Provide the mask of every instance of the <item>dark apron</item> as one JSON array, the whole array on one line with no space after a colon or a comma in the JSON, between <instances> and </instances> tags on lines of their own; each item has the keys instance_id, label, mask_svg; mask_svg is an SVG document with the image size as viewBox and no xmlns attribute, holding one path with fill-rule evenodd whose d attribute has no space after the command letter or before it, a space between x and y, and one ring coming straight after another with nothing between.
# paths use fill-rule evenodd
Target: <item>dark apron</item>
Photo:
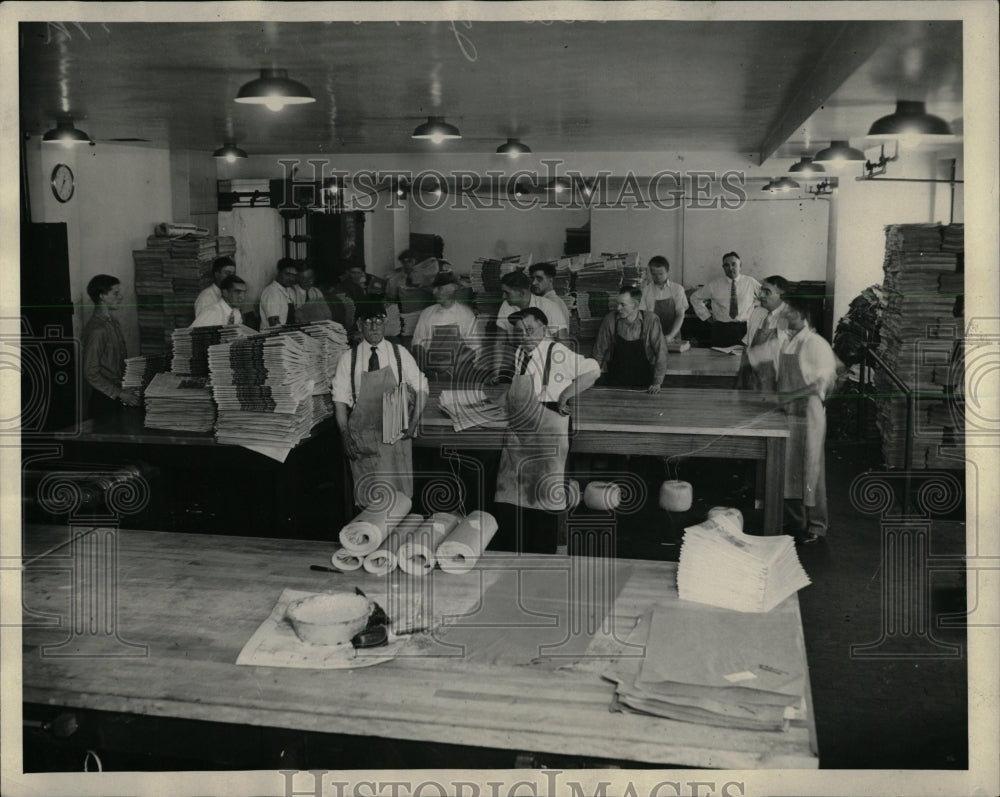
<instances>
[{"instance_id":1,"label":"dark apron","mask_svg":"<svg viewBox=\"0 0 1000 797\"><path fill-rule=\"evenodd\" d=\"M442 324L431 328L431 339L426 346L425 363L424 370L430 374L445 376L453 375L461 370L465 363L474 354L461 337L458 324Z\"/></svg>"},{"instance_id":2,"label":"dark apron","mask_svg":"<svg viewBox=\"0 0 1000 797\"><path fill-rule=\"evenodd\" d=\"M757 368L751 367L746 350L742 355L736 383L737 389L745 389L766 392L774 392L777 388L777 378L775 364L771 361L766 361L758 364ZM755 332L754 337L748 348L756 346L763 346L777 335L777 328L766 328L762 325Z\"/></svg>"},{"instance_id":3,"label":"dark apron","mask_svg":"<svg viewBox=\"0 0 1000 797\"><path fill-rule=\"evenodd\" d=\"M356 346L352 350L351 369L352 389L356 401L348 419L348 433L358 447L361 456L350 462L354 485L354 503L360 506L366 506L360 499L374 494L372 487L377 482L391 485L398 491L412 498L413 492L412 459L412 443L410 439L402 439L392 444L383 444L382 439L382 410L383 394L394 390L398 382L389 364L373 372L363 372L359 386L355 387L355 370L358 350ZM398 371L402 374L401 360L398 349L393 345Z\"/></svg>"},{"instance_id":4,"label":"dark apron","mask_svg":"<svg viewBox=\"0 0 1000 797\"><path fill-rule=\"evenodd\" d=\"M525 508L556 512L566 510L565 464L569 448L569 418L545 406L535 395L531 375L515 375L505 398L509 419L500 460L495 501L513 504ZM550 345L543 372L542 389L547 387L551 364L552 349Z\"/></svg>"},{"instance_id":5,"label":"dark apron","mask_svg":"<svg viewBox=\"0 0 1000 797\"><path fill-rule=\"evenodd\" d=\"M710 336L710 345L718 347L727 347L741 344L743 339L747 332L747 322L743 321L731 322L724 322L716 320L709 324Z\"/></svg>"},{"instance_id":6,"label":"dark apron","mask_svg":"<svg viewBox=\"0 0 1000 797\"><path fill-rule=\"evenodd\" d=\"M606 385L613 387L633 388L640 387L646 388L653 383L653 371L646 354L644 341L641 335L639 339L630 341L623 338L616 332L613 339L610 359L608 366Z\"/></svg>"},{"instance_id":7,"label":"dark apron","mask_svg":"<svg viewBox=\"0 0 1000 797\"><path fill-rule=\"evenodd\" d=\"M666 336L670 333L677 316L676 307L676 303L673 298L655 300L653 311L660 319L663 335Z\"/></svg>"},{"instance_id":8,"label":"dark apron","mask_svg":"<svg viewBox=\"0 0 1000 797\"><path fill-rule=\"evenodd\" d=\"M825 479L825 459L823 449L826 427L826 415L822 403L810 402L808 398L792 398L804 394L807 386L803 377L796 354L782 353L778 369L777 384L778 393L788 402L785 406L789 421L790 436L786 444L785 499L801 499L806 507L816 506L817 491L826 489L820 482Z\"/></svg>"}]
</instances>

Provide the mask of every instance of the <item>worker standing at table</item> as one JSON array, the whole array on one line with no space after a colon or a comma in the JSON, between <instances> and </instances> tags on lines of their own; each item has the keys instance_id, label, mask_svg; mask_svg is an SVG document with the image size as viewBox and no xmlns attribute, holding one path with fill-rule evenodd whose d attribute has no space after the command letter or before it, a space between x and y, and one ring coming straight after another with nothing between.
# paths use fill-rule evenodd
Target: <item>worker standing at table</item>
<instances>
[{"instance_id":1,"label":"worker standing at table","mask_svg":"<svg viewBox=\"0 0 1000 797\"><path fill-rule=\"evenodd\" d=\"M297 283L293 288L296 299L296 320L300 323L310 323L325 320L332 320L332 313L323 291L315 285L315 269L310 265L303 263L299 267Z\"/></svg>"},{"instance_id":2,"label":"worker standing at table","mask_svg":"<svg viewBox=\"0 0 1000 797\"><path fill-rule=\"evenodd\" d=\"M778 331L787 329L786 309L782 296L790 290L791 284L785 278L776 275L766 278L762 283L758 298L759 306L754 309L748 321L748 330L743 342L748 346L762 346L769 340L777 335ZM757 368L752 368L745 350L742 355L736 382L737 389L748 389L773 392L776 388L776 372L772 363L768 362L759 363Z\"/></svg>"},{"instance_id":3,"label":"worker standing at table","mask_svg":"<svg viewBox=\"0 0 1000 797\"><path fill-rule=\"evenodd\" d=\"M548 318L538 308L528 307L509 316L518 344L515 360L515 373L505 399L509 420L501 453L495 500L499 531L490 547L536 553L556 553L559 516L566 510L565 467L569 446L569 402L595 383L600 374L598 362L576 354L564 345L547 337Z\"/></svg>"},{"instance_id":4,"label":"worker standing at table","mask_svg":"<svg viewBox=\"0 0 1000 797\"><path fill-rule=\"evenodd\" d=\"M550 323L558 329L564 329L568 332L570 315L569 310L565 302L554 290L554 280L556 273L556 265L545 262L535 264L529 267L528 271L531 282L530 289L533 294L548 300L561 311L558 319L549 316Z\"/></svg>"},{"instance_id":5,"label":"worker standing at table","mask_svg":"<svg viewBox=\"0 0 1000 797\"><path fill-rule=\"evenodd\" d=\"M296 323L295 312L295 296L294 289L298 276L298 266L295 260L291 258L282 258L278 261L276 278L262 290L260 301L261 331L280 326L290 325Z\"/></svg>"},{"instance_id":6,"label":"worker standing at table","mask_svg":"<svg viewBox=\"0 0 1000 797\"><path fill-rule=\"evenodd\" d=\"M367 303L358 308L358 326L364 339L339 360L332 384L332 397L345 452L349 459L354 482L354 502L360 506L368 506L378 484L388 484L409 497L413 496L412 451L412 438L417 436L419 420L429 391L427 381L408 350L384 338L385 310L380 304ZM400 382L406 385L410 394L407 428L402 438L391 444L383 443L383 395L395 389Z\"/></svg>"},{"instance_id":7,"label":"worker standing at table","mask_svg":"<svg viewBox=\"0 0 1000 797\"><path fill-rule=\"evenodd\" d=\"M247 285L241 278L231 274L223 280L220 286L221 298L201 312L190 326L195 327L243 324L241 307L247 292Z\"/></svg>"},{"instance_id":8,"label":"worker standing at table","mask_svg":"<svg viewBox=\"0 0 1000 797\"><path fill-rule=\"evenodd\" d=\"M645 311L653 312L660 319L663 336L668 343L678 338L683 323L685 313L689 305L683 286L672 282L668 278L670 266L668 259L658 255L651 258L648 263L649 281L643 286L640 308Z\"/></svg>"},{"instance_id":9,"label":"worker standing at table","mask_svg":"<svg viewBox=\"0 0 1000 797\"><path fill-rule=\"evenodd\" d=\"M92 278L87 285L87 293L94 303L94 312L83 332L83 374L91 389L89 404L89 417L101 419L115 415L120 406L140 406L141 400L137 391L121 387L127 353L124 337L117 319L117 310L123 298L119 279L111 275L99 274Z\"/></svg>"},{"instance_id":10,"label":"worker standing at table","mask_svg":"<svg viewBox=\"0 0 1000 797\"><path fill-rule=\"evenodd\" d=\"M459 283L451 271L439 273L434 279L432 290L436 303L422 311L413 332L411 348L418 366L432 377L470 373L480 344L475 338L476 315L466 306L455 301Z\"/></svg>"},{"instance_id":11,"label":"worker standing at table","mask_svg":"<svg viewBox=\"0 0 1000 797\"><path fill-rule=\"evenodd\" d=\"M497 316L497 327L507 335L509 341L513 341L513 327L509 320L510 315L517 311L530 307L538 308L547 319L548 331L551 337L568 334L568 322L563 320L563 314L559 307L549 299L532 293L532 280L521 270L516 270L502 276L500 280L501 290L504 300L499 309Z\"/></svg>"},{"instance_id":12,"label":"worker standing at table","mask_svg":"<svg viewBox=\"0 0 1000 797\"><path fill-rule=\"evenodd\" d=\"M417 264L416 254L411 249L404 249L398 256L400 267L394 270L387 280L385 295L386 302L398 307L400 319L400 329L399 334L403 343L412 345L411 339L414 334L416 325L423 310L432 305L434 299L432 293L415 279L414 270Z\"/></svg>"},{"instance_id":13,"label":"worker standing at table","mask_svg":"<svg viewBox=\"0 0 1000 797\"><path fill-rule=\"evenodd\" d=\"M213 261L213 284L203 289L195 301L194 310L196 319L204 311L219 301L222 297L221 287L223 280L236 273L236 264L232 257L226 256L220 256Z\"/></svg>"},{"instance_id":14,"label":"worker standing at table","mask_svg":"<svg viewBox=\"0 0 1000 797\"><path fill-rule=\"evenodd\" d=\"M787 330L780 331L760 346L753 346L748 349L749 362L756 369L762 361L774 363L777 373L777 393L789 418L790 436L786 445L785 486L785 513L792 532L800 542L814 543L828 532L828 514L825 475L825 456L824 449L826 429L825 401L837 378L836 358L829 344L810 327L808 301L793 291L784 295Z\"/></svg>"},{"instance_id":15,"label":"worker standing at table","mask_svg":"<svg viewBox=\"0 0 1000 797\"><path fill-rule=\"evenodd\" d=\"M605 374L603 385L611 387L634 388L641 387L652 393L658 393L665 377L667 366L667 347L663 337L660 319L654 313L640 309L642 290L634 286L627 286L620 290L616 300L616 309L605 316L599 329L593 352L593 356Z\"/></svg>"},{"instance_id":16,"label":"worker standing at table","mask_svg":"<svg viewBox=\"0 0 1000 797\"><path fill-rule=\"evenodd\" d=\"M760 288L759 282L752 277L741 273L741 259L735 251L723 255L722 265L725 275L700 287L691 294L690 303L699 319L710 322L711 346L727 347L740 344L747 331L747 321L756 304L756 297ZM705 305L706 300L711 300L711 312Z\"/></svg>"}]
</instances>

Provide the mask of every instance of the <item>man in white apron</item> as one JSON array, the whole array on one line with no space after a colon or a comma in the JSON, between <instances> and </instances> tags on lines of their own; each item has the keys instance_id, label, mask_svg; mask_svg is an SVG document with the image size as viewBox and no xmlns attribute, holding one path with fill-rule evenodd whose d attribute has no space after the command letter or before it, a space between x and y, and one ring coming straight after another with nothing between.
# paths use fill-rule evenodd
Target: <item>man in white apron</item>
<instances>
[{"instance_id":1,"label":"man in white apron","mask_svg":"<svg viewBox=\"0 0 1000 797\"><path fill-rule=\"evenodd\" d=\"M439 273L435 278L432 289L436 303L422 311L413 333L411 348L418 365L430 378L471 377L475 364L475 355L480 346L475 335L476 318L472 310L455 301L459 283L451 271Z\"/></svg>"},{"instance_id":2,"label":"man in white apron","mask_svg":"<svg viewBox=\"0 0 1000 797\"><path fill-rule=\"evenodd\" d=\"M358 323L363 339L339 360L332 384L332 395L345 453L349 457L354 484L354 503L363 508L377 495L379 485L387 484L413 498L412 451L411 439L417 435L419 421L428 393L427 382L410 353L404 348L384 338L385 310L380 304L365 304L360 309ZM407 385L410 393L408 427L402 438L391 444L383 443L383 395L395 389L400 380Z\"/></svg>"},{"instance_id":3,"label":"man in white apron","mask_svg":"<svg viewBox=\"0 0 1000 797\"><path fill-rule=\"evenodd\" d=\"M528 307L509 316L519 345L514 360L515 371L506 398L509 423L501 453L495 500L499 529L491 548L537 553L555 553L559 518L566 509L565 467L569 446L569 402L593 384L601 374L597 361L577 355L565 346L545 336L549 320L540 309Z\"/></svg>"},{"instance_id":4,"label":"man in white apron","mask_svg":"<svg viewBox=\"0 0 1000 797\"><path fill-rule=\"evenodd\" d=\"M670 282L668 278L670 266L668 259L659 255L651 258L648 263L649 281L643 286L640 309L655 313L660 320L664 338L668 343L678 338L689 303L682 285Z\"/></svg>"},{"instance_id":5,"label":"man in white apron","mask_svg":"<svg viewBox=\"0 0 1000 797\"><path fill-rule=\"evenodd\" d=\"M785 316L785 306L782 295L789 292L792 283L780 276L772 276L763 281L758 297L760 305L754 309L748 322L748 328L744 343L749 347L760 347L776 336L778 331L787 329L787 320ZM772 392L776 390L777 380L774 364L770 362L760 363L757 368L752 368L744 350L736 380L736 388Z\"/></svg>"},{"instance_id":6,"label":"man in white apron","mask_svg":"<svg viewBox=\"0 0 1000 797\"><path fill-rule=\"evenodd\" d=\"M774 363L777 373L777 390L789 419L790 436L786 446L785 481L785 514L793 534L803 543L812 543L825 536L828 529L828 515L825 476L825 457L824 450L826 426L825 401L837 378L836 358L830 345L809 326L809 308L806 300L791 293L783 297L786 305L787 331L780 331L763 345L748 348L749 363L756 369L762 361Z\"/></svg>"}]
</instances>

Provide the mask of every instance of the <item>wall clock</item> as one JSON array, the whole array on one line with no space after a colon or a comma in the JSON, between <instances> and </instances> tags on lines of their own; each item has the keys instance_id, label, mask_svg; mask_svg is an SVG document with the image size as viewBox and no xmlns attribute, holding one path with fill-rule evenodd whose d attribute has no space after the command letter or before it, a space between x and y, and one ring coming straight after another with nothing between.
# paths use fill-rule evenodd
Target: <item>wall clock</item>
<instances>
[{"instance_id":1,"label":"wall clock","mask_svg":"<svg viewBox=\"0 0 1000 797\"><path fill-rule=\"evenodd\" d=\"M74 174L68 165L64 164L57 164L52 171L51 180L51 185L52 191L55 197L59 202L64 203L68 202L73 195L75 189L74 178Z\"/></svg>"}]
</instances>

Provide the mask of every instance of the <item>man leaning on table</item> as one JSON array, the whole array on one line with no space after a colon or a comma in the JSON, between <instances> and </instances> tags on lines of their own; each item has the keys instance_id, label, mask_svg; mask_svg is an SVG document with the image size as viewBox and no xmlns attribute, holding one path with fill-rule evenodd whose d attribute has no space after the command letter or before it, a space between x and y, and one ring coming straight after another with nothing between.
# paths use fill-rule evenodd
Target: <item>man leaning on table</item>
<instances>
[{"instance_id":1,"label":"man leaning on table","mask_svg":"<svg viewBox=\"0 0 1000 797\"><path fill-rule=\"evenodd\" d=\"M826 427L825 401L837 378L837 360L829 344L810 327L808 301L794 290L784 295L787 330L780 330L762 345L752 346L746 352L754 369L767 362L773 364L777 374L777 391L789 420L790 436L786 445L785 482L784 494L786 519L794 536L802 542L812 543L825 536L828 529L828 515L825 476L825 457L824 450Z\"/></svg>"},{"instance_id":2,"label":"man leaning on table","mask_svg":"<svg viewBox=\"0 0 1000 797\"><path fill-rule=\"evenodd\" d=\"M298 266L295 260L291 258L283 258L278 261L276 278L263 289L260 300L261 331L272 328L296 323L295 314L295 305L296 297L294 289L298 276Z\"/></svg>"},{"instance_id":3,"label":"man leaning on table","mask_svg":"<svg viewBox=\"0 0 1000 797\"><path fill-rule=\"evenodd\" d=\"M370 302L358 307L358 326L363 339L339 360L332 384L332 398L345 452L350 461L354 484L354 502L360 506L367 506L381 484L388 484L409 497L413 496L412 444L429 390L427 381L409 351L384 337L386 311L382 305ZM383 443L383 394L394 390L401 380L407 387L409 396L408 427L402 438L391 444Z\"/></svg>"},{"instance_id":4,"label":"man leaning on table","mask_svg":"<svg viewBox=\"0 0 1000 797\"><path fill-rule=\"evenodd\" d=\"M578 355L562 344L547 337L548 318L536 307L527 307L509 316L518 346L514 362L514 376L504 399L509 418L502 449L495 496L498 531L490 547L498 549L537 553L556 553L559 517L566 510L565 467L569 446L569 425L570 401L594 384L601 373L597 361Z\"/></svg>"},{"instance_id":5,"label":"man leaning on table","mask_svg":"<svg viewBox=\"0 0 1000 797\"><path fill-rule=\"evenodd\" d=\"M233 325L242 324L241 306L247 293L247 286L244 280L234 275L230 275L223 280L220 286L221 295L218 301L204 309L195 319L190 327L198 327L222 325Z\"/></svg>"},{"instance_id":6,"label":"man leaning on table","mask_svg":"<svg viewBox=\"0 0 1000 797\"><path fill-rule=\"evenodd\" d=\"M690 304L700 320L710 322L711 346L727 347L740 344L747 331L747 321L756 304L756 297L761 286L757 280L741 273L741 259L735 251L723 255L722 265L725 276L713 280L694 291L690 297ZM711 312L705 305L706 300L711 300Z\"/></svg>"},{"instance_id":7,"label":"man leaning on table","mask_svg":"<svg viewBox=\"0 0 1000 797\"><path fill-rule=\"evenodd\" d=\"M619 291L616 301L616 309L605 316L599 329L593 352L593 357L605 373L603 384L610 387L631 388L646 388L648 393L658 393L665 377L667 366L667 346L662 334L660 319L654 313L640 309L642 290L634 286L625 286Z\"/></svg>"}]
</instances>

